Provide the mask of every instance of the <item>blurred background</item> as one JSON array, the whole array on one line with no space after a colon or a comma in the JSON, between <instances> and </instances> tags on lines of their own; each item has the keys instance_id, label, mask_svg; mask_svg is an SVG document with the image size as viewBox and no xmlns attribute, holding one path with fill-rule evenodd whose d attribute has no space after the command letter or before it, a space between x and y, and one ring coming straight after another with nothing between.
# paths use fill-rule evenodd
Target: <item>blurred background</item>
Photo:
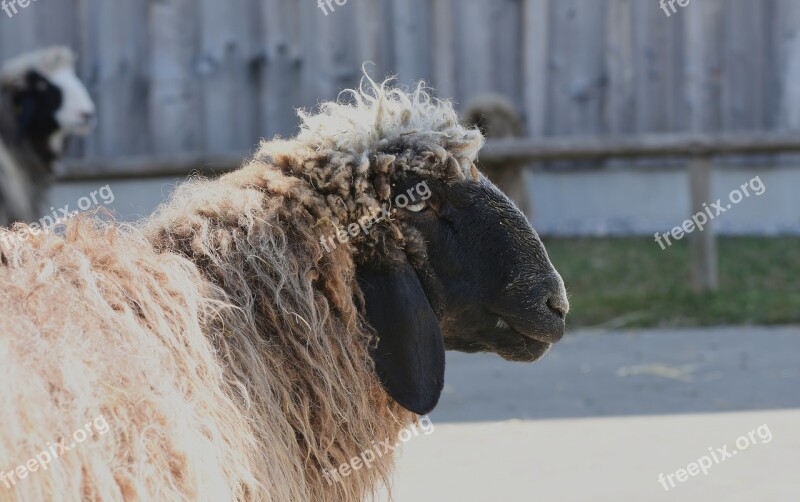
<instances>
[{"instance_id":1,"label":"blurred background","mask_svg":"<svg viewBox=\"0 0 800 502\"><path fill-rule=\"evenodd\" d=\"M358 85L363 63L377 79L393 74L403 86L423 80L492 138L482 159L484 169L523 208L542 237L571 294L570 333L541 363L521 367L490 356L450 354L445 397L432 419L442 432L410 442L395 484L397 500L639 500L643 497L692 500L723 494L734 500L797 500L800 486L786 467L800 440L792 428L800 401L800 197L800 2L796 0L680 0L556 0L114 0L56 0L33 3L9 19L0 12L0 60L53 44L67 44L79 55L78 70L97 106L97 130L86 138L72 141L49 199L57 208L109 183L115 192L114 211L124 221L147 216L189 172L218 173L235 167L264 138L293 135L297 128L296 110L335 98L340 90ZM776 441L707 474L668 491L655 479L763 423L773 424ZM653 236L671 232L705 204L722 199L757 176L765 192L742 199L705 229L662 249Z\"/></svg>"}]
</instances>

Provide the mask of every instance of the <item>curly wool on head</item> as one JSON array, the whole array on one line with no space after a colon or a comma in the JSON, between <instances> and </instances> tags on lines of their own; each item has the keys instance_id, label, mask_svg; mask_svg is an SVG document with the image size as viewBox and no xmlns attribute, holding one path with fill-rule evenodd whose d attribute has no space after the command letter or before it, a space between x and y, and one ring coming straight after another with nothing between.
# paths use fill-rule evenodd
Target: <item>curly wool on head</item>
<instances>
[{"instance_id":1,"label":"curly wool on head","mask_svg":"<svg viewBox=\"0 0 800 502\"><path fill-rule=\"evenodd\" d=\"M380 258L376 251L381 244L396 252L406 245L399 222L381 222L379 230L325 253L319 241L333 223L345 225L364 215L368 208L391 200L393 181L415 172L450 183L476 174L473 162L483 140L478 132L459 127L450 103L431 99L421 86L408 94L371 82L351 95L351 103L324 103L316 115L304 114L302 131L295 139L267 141L241 169L215 180L195 179L181 185L153 216L133 228L82 218L67 222L63 236L42 232L3 254L0 269L0 320L0 368L5 381L22 382L16 386L0 386L0 419L25 426L0 432L0 459L8 463L29 458L31 445L67 435L84 421L102 413L111 427L109 434L75 448L47 470L14 485L14 496L33 499L58 495L67 500L267 500L360 501L389 479L393 461L390 454L332 484L323 475L396 435L415 418L393 401L380 385L369 350L376 338L366 319L354 269L358 260Z\"/></svg>"},{"instance_id":2,"label":"curly wool on head","mask_svg":"<svg viewBox=\"0 0 800 502\"><path fill-rule=\"evenodd\" d=\"M474 163L484 141L479 130L462 128L451 102L432 98L422 82L411 92L389 87L390 79L379 84L367 76L359 88L341 92L339 101L323 103L316 114L300 112L301 130L295 139L264 141L254 159L255 163L272 164L280 168L282 172L305 181L317 195L321 195L330 213L320 214L322 225L329 225L329 232L373 215L382 205L391 206L394 194L392 186L397 180L414 173L448 183L466 179L478 180L480 175ZM403 229L392 221L371 235L359 235L354 240L354 253L359 261L374 260L390 252L389 247L405 248Z\"/></svg>"},{"instance_id":3,"label":"curly wool on head","mask_svg":"<svg viewBox=\"0 0 800 502\"><path fill-rule=\"evenodd\" d=\"M301 128L296 140L317 151L334 151L359 156L383 150L387 144L406 136L412 136L417 144L444 147L452 154L467 161L473 161L482 145L481 136L465 129L459 124L458 117L450 102L431 97L424 84L420 83L411 93L388 87L393 78L378 84L367 75L359 88L342 91L339 101L323 103L317 113L300 112ZM341 97L351 97L346 102Z\"/></svg>"}]
</instances>

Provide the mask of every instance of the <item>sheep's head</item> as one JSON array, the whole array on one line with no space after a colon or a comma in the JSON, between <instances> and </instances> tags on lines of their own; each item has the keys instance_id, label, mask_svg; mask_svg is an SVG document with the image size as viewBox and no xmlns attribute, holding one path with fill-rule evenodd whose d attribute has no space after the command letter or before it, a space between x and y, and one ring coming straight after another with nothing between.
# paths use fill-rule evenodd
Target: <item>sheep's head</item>
<instances>
[{"instance_id":1,"label":"sheep's head","mask_svg":"<svg viewBox=\"0 0 800 502\"><path fill-rule=\"evenodd\" d=\"M352 91L354 103L323 103L319 115L302 114L303 126L300 135L292 143L266 145L273 159L303 150L311 161L277 162L309 181L316 192L322 194L335 223L319 239L325 249L348 245L357 265L357 280L363 295L365 317L380 338L373 353L381 383L398 403L416 413L425 414L436 405L443 385L445 348L468 352L493 352L513 361L536 361L563 335L569 306L564 285L533 228L512 202L479 172L473 163L484 139L478 130L461 127L451 105L431 98L420 86L413 94L389 89L370 80L369 90Z\"/></svg>"},{"instance_id":2,"label":"sheep's head","mask_svg":"<svg viewBox=\"0 0 800 502\"><path fill-rule=\"evenodd\" d=\"M8 94L13 110L17 131L20 137L28 138L54 157L62 153L64 139L70 135L81 135L90 132L94 124L95 106L86 88L76 74L74 56L69 49L62 47L53 47L21 56L6 63L0 69L0 85L4 94Z\"/></svg>"}]
</instances>

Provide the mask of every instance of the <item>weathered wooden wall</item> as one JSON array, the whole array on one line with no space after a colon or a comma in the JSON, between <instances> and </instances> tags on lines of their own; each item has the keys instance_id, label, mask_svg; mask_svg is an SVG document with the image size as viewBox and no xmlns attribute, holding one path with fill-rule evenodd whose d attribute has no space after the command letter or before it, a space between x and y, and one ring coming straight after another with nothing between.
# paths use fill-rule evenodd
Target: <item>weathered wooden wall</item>
<instances>
[{"instance_id":1,"label":"weathered wooden wall","mask_svg":"<svg viewBox=\"0 0 800 502\"><path fill-rule=\"evenodd\" d=\"M714 130L750 130L800 128L800 3L796 0L696 0L668 18L655 0L348 0L326 16L312 0L40 0L9 19L0 11L0 59L49 44L67 43L81 55L80 69L99 106L100 127L82 149L87 157L241 152L251 149L261 137L292 134L296 127L294 108L310 106L358 83L361 63L373 60L372 73L381 76L395 72L403 84L425 79L440 93L462 104L477 94L492 91L506 95L521 109L531 136Z\"/></svg>"}]
</instances>

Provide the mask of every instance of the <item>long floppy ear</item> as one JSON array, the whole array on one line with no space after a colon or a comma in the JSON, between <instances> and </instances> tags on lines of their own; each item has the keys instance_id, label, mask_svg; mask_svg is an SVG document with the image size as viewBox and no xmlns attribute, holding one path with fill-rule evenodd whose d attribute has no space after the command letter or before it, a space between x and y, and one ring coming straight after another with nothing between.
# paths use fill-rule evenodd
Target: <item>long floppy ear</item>
<instances>
[{"instance_id":1,"label":"long floppy ear","mask_svg":"<svg viewBox=\"0 0 800 502\"><path fill-rule=\"evenodd\" d=\"M395 401L408 410L421 415L427 414L437 405L444 383L445 351L438 320L428 301L414 269L408 262L403 263L386 270L373 270L367 267L358 267L357 279L363 293L366 306L366 316L380 339L372 354L381 383Z\"/></svg>"}]
</instances>

